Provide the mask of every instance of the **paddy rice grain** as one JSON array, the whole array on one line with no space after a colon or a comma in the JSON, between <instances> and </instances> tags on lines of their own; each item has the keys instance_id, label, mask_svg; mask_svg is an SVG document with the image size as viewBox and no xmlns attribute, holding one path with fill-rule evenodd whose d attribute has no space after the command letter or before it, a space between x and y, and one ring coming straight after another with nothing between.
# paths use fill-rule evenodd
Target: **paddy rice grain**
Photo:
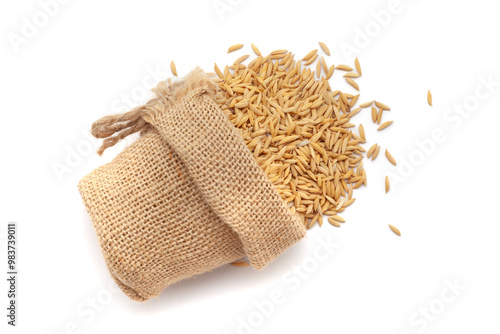
<instances>
[{"instance_id":1,"label":"paddy rice grain","mask_svg":"<svg viewBox=\"0 0 500 334\"><path fill-rule=\"evenodd\" d=\"M392 155L391 155L387 149L386 148L385 155L389 161L389 162L395 166L397 165L396 161Z\"/></svg>"},{"instance_id":2,"label":"paddy rice grain","mask_svg":"<svg viewBox=\"0 0 500 334\"><path fill-rule=\"evenodd\" d=\"M350 78L347 78L345 79L347 82L348 83L357 90L359 91L359 86L355 81Z\"/></svg>"},{"instance_id":3,"label":"paddy rice grain","mask_svg":"<svg viewBox=\"0 0 500 334\"><path fill-rule=\"evenodd\" d=\"M174 61L171 61L170 66L171 71L173 75L177 76L177 72L176 67Z\"/></svg>"},{"instance_id":4,"label":"paddy rice grain","mask_svg":"<svg viewBox=\"0 0 500 334\"><path fill-rule=\"evenodd\" d=\"M259 49L253 44L251 44L251 46L254 52L257 56L262 56L262 55Z\"/></svg>"},{"instance_id":5,"label":"paddy rice grain","mask_svg":"<svg viewBox=\"0 0 500 334\"><path fill-rule=\"evenodd\" d=\"M374 101L368 101L370 102L366 102L359 105L359 107L364 108L366 108L372 106L373 102Z\"/></svg>"},{"instance_id":6,"label":"paddy rice grain","mask_svg":"<svg viewBox=\"0 0 500 334\"><path fill-rule=\"evenodd\" d=\"M377 146L374 152L373 153L371 161L372 159L372 161L376 159L379 153L380 147L381 146Z\"/></svg>"},{"instance_id":7,"label":"paddy rice grain","mask_svg":"<svg viewBox=\"0 0 500 334\"><path fill-rule=\"evenodd\" d=\"M386 105L385 104L378 101L375 101L376 106L380 108L384 109L388 111L392 110Z\"/></svg>"},{"instance_id":8,"label":"paddy rice grain","mask_svg":"<svg viewBox=\"0 0 500 334\"><path fill-rule=\"evenodd\" d=\"M401 232L397 228L390 224L388 224L390 228L393 232L399 236L401 236Z\"/></svg>"},{"instance_id":9,"label":"paddy rice grain","mask_svg":"<svg viewBox=\"0 0 500 334\"><path fill-rule=\"evenodd\" d=\"M330 56L330 51L328 47L327 47L325 43L321 42L319 42L319 44L321 48L325 53L326 54L329 56Z\"/></svg>"},{"instance_id":10,"label":"paddy rice grain","mask_svg":"<svg viewBox=\"0 0 500 334\"><path fill-rule=\"evenodd\" d=\"M357 71L360 77L362 74L362 73L358 58L355 58L355 66Z\"/></svg>"},{"instance_id":11,"label":"paddy rice grain","mask_svg":"<svg viewBox=\"0 0 500 334\"><path fill-rule=\"evenodd\" d=\"M376 123L378 117L378 113L375 107L372 106L371 113L373 123Z\"/></svg>"},{"instance_id":12,"label":"paddy rice grain","mask_svg":"<svg viewBox=\"0 0 500 334\"><path fill-rule=\"evenodd\" d=\"M230 46L228 49L227 53L230 53L242 48L245 45L241 44L237 44Z\"/></svg>"},{"instance_id":13,"label":"paddy rice grain","mask_svg":"<svg viewBox=\"0 0 500 334\"><path fill-rule=\"evenodd\" d=\"M235 261L237 262L232 262L231 265L239 267L244 267L249 266L249 263L240 261Z\"/></svg>"},{"instance_id":14,"label":"paddy rice grain","mask_svg":"<svg viewBox=\"0 0 500 334\"><path fill-rule=\"evenodd\" d=\"M353 70L352 67L350 67L346 65L338 65L336 68L339 70L350 72Z\"/></svg>"},{"instance_id":15,"label":"paddy rice grain","mask_svg":"<svg viewBox=\"0 0 500 334\"><path fill-rule=\"evenodd\" d=\"M380 109L379 110L377 116L377 124L380 124L382 117L384 109L382 108Z\"/></svg>"},{"instance_id":16,"label":"paddy rice grain","mask_svg":"<svg viewBox=\"0 0 500 334\"><path fill-rule=\"evenodd\" d=\"M367 158L370 158L377 148L377 147L378 146L376 142L375 144L373 144L370 148L367 153Z\"/></svg>"},{"instance_id":17,"label":"paddy rice grain","mask_svg":"<svg viewBox=\"0 0 500 334\"><path fill-rule=\"evenodd\" d=\"M394 121L390 121L386 122L380 125L378 129L376 130L380 131L386 128L392 124L393 122Z\"/></svg>"}]
</instances>

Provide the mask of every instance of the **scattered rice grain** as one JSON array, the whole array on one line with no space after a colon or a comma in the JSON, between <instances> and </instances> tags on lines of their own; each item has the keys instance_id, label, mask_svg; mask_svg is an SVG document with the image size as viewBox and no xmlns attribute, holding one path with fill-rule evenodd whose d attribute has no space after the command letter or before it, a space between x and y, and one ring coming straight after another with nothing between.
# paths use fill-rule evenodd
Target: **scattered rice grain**
<instances>
[{"instance_id":1,"label":"scattered rice grain","mask_svg":"<svg viewBox=\"0 0 500 334\"><path fill-rule=\"evenodd\" d=\"M401 236L401 232L399 231L400 230L390 224L388 224L390 228L393 232L399 236Z\"/></svg>"},{"instance_id":2,"label":"scattered rice grain","mask_svg":"<svg viewBox=\"0 0 500 334\"><path fill-rule=\"evenodd\" d=\"M177 73L176 67L174 61L171 61L170 66L171 71L173 75L178 76Z\"/></svg>"},{"instance_id":3,"label":"scattered rice grain","mask_svg":"<svg viewBox=\"0 0 500 334\"><path fill-rule=\"evenodd\" d=\"M230 46L228 49L227 53L230 53L237 50L242 48L245 45L241 44L237 44Z\"/></svg>"},{"instance_id":4,"label":"scattered rice grain","mask_svg":"<svg viewBox=\"0 0 500 334\"><path fill-rule=\"evenodd\" d=\"M391 155L387 149L385 151L385 155L389 161L389 162L395 166L397 165L395 158Z\"/></svg>"},{"instance_id":5,"label":"scattered rice grain","mask_svg":"<svg viewBox=\"0 0 500 334\"><path fill-rule=\"evenodd\" d=\"M391 110L388 106L383 103L376 101L375 102L376 106L380 108L382 108L389 111Z\"/></svg>"},{"instance_id":6,"label":"scattered rice grain","mask_svg":"<svg viewBox=\"0 0 500 334\"><path fill-rule=\"evenodd\" d=\"M336 68L339 70L350 72L353 70L352 68L346 65L338 65Z\"/></svg>"},{"instance_id":7,"label":"scattered rice grain","mask_svg":"<svg viewBox=\"0 0 500 334\"><path fill-rule=\"evenodd\" d=\"M362 74L362 73L358 58L356 58L355 61L355 66L357 71L360 77Z\"/></svg>"},{"instance_id":8,"label":"scattered rice grain","mask_svg":"<svg viewBox=\"0 0 500 334\"><path fill-rule=\"evenodd\" d=\"M372 161L376 159L378 155L380 150L380 146L377 146L374 152L373 153L371 161L372 159Z\"/></svg>"},{"instance_id":9,"label":"scattered rice grain","mask_svg":"<svg viewBox=\"0 0 500 334\"><path fill-rule=\"evenodd\" d=\"M388 121L380 125L378 129L376 130L380 131L386 128L392 124L394 122L392 121Z\"/></svg>"},{"instance_id":10,"label":"scattered rice grain","mask_svg":"<svg viewBox=\"0 0 500 334\"><path fill-rule=\"evenodd\" d=\"M234 261L236 262L232 262L231 265L238 267L244 267L249 266L249 263L240 261Z\"/></svg>"},{"instance_id":11,"label":"scattered rice grain","mask_svg":"<svg viewBox=\"0 0 500 334\"><path fill-rule=\"evenodd\" d=\"M329 56L330 56L330 51L328 47L327 47L325 43L321 42L319 42L319 44L321 48L325 53L326 54Z\"/></svg>"},{"instance_id":12,"label":"scattered rice grain","mask_svg":"<svg viewBox=\"0 0 500 334\"><path fill-rule=\"evenodd\" d=\"M253 44L251 44L251 46L254 52L257 56L262 56L262 55L259 49Z\"/></svg>"}]
</instances>

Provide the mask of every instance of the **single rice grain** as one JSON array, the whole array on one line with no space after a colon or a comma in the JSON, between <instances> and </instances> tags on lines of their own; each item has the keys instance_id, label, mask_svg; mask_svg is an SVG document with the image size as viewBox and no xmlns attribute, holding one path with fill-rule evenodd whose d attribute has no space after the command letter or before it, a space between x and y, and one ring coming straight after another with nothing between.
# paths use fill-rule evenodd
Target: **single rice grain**
<instances>
[{"instance_id":1,"label":"single rice grain","mask_svg":"<svg viewBox=\"0 0 500 334\"><path fill-rule=\"evenodd\" d=\"M378 116L378 114L376 108L372 106L371 112L372 118L373 123L376 123Z\"/></svg>"},{"instance_id":2,"label":"single rice grain","mask_svg":"<svg viewBox=\"0 0 500 334\"><path fill-rule=\"evenodd\" d=\"M262 55L259 49L253 44L251 44L251 46L254 52L257 56L262 56Z\"/></svg>"},{"instance_id":3,"label":"single rice grain","mask_svg":"<svg viewBox=\"0 0 500 334\"><path fill-rule=\"evenodd\" d=\"M372 156L372 160L371 158L372 161L376 159L378 155L380 150L380 146L377 146Z\"/></svg>"},{"instance_id":4,"label":"single rice grain","mask_svg":"<svg viewBox=\"0 0 500 334\"><path fill-rule=\"evenodd\" d=\"M335 66L333 65L329 68L326 78L327 80L331 78L334 72Z\"/></svg>"},{"instance_id":5,"label":"single rice grain","mask_svg":"<svg viewBox=\"0 0 500 334\"><path fill-rule=\"evenodd\" d=\"M397 228L390 224L388 224L390 228L393 232L399 236L401 236L401 232Z\"/></svg>"},{"instance_id":6,"label":"single rice grain","mask_svg":"<svg viewBox=\"0 0 500 334\"><path fill-rule=\"evenodd\" d=\"M355 61L355 66L357 71L360 77L362 74L362 73L358 58L356 58Z\"/></svg>"},{"instance_id":7,"label":"single rice grain","mask_svg":"<svg viewBox=\"0 0 500 334\"><path fill-rule=\"evenodd\" d=\"M380 131L386 128L392 124L393 122L394 121L390 121L386 122L380 125L378 129L376 130Z\"/></svg>"},{"instance_id":8,"label":"single rice grain","mask_svg":"<svg viewBox=\"0 0 500 334\"><path fill-rule=\"evenodd\" d=\"M346 73L343 77L350 78L356 78L360 77L360 75L356 73L352 72L350 72Z\"/></svg>"},{"instance_id":9,"label":"single rice grain","mask_svg":"<svg viewBox=\"0 0 500 334\"><path fill-rule=\"evenodd\" d=\"M249 263L240 261L234 261L236 262L232 262L231 265L238 267L244 267L249 266Z\"/></svg>"},{"instance_id":10,"label":"single rice grain","mask_svg":"<svg viewBox=\"0 0 500 334\"><path fill-rule=\"evenodd\" d=\"M359 105L359 107L364 108L366 108L372 106L373 102L374 101L368 101L370 102L366 102Z\"/></svg>"},{"instance_id":11,"label":"single rice grain","mask_svg":"<svg viewBox=\"0 0 500 334\"><path fill-rule=\"evenodd\" d=\"M362 139L366 141L365 133L364 128L362 124L360 124L359 127L359 134Z\"/></svg>"},{"instance_id":12,"label":"single rice grain","mask_svg":"<svg viewBox=\"0 0 500 334\"><path fill-rule=\"evenodd\" d=\"M350 72L353 70L352 68L346 65L338 65L336 68L339 70Z\"/></svg>"},{"instance_id":13,"label":"single rice grain","mask_svg":"<svg viewBox=\"0 0 500 334\"><path fill-rule=\"evenodd\" d=\"M387 149L385 151L385 155L389 161L389 162L395 166L397 165L395 158L391 155Z\"/></svg>"},{"instance_id":14,"label":"single rice grain","mask_svg":"<svg viewBox=\"0 0 500 334\"><path fill-rule=\"evenodd\" d=\"M230 46L228 49L227 53L230 53L242 48L245 45L241 44L237 44Z\"/></svg>"},{"instance_id":15,"label":"single rice grain","mask_svg":"<svg viewBox=\"0 0 500 334\"><path fill-rule=\"evenodd\" d=\"M325 43L321 42L319 42L319 44L321 48L325 53L326 54L329 56L330 56L330 51L328 47L327 47Z\"/></svg>"},{"instance_id":16,"label":"single rice grain","mask_svg":"<svg viewBox=\"0 0 500 334\"><path fill-rule=\"evenodd\" d=\"M359 86L354 80L350 78L346 78L345 80L353 87L357 90L359 91Z\"/></svg>"},{"instance_id":17,"label":"single rice grain","mask_svg":"<svg viewBox=\"0 0 500 334\"><path fill-rule=\"evenodd\" d=\"M370 148L367 153L367 158L370 158L374 152L377 148L378 144L376 143L374 144L370 147Z\"/></svg>"},{"instance_id":18,"label":"single rice grain","mask_svg":"<svg viewBox=\"0 0 500 334\"><path fill-rule=\"evenodd\" d=\"M214 70L217 75L220 79L223 79L224 77L223 73L221 71L217 65L218 64L214 63Z\"/></svg>"},{"instance_id":19,"label":"single rice grain","mask_svg":"<svg viewBox=\"0 0 500 334\"><path fill-rule=\"evenodd\" d=\"M388 107L388 106L383 103L376 101L375 102L375 103L377 107L382 108L388 111L392 110Z\"/></svg>"},{"instance_id":20,"label":"single rice grain","mask_svg":"<svg viewBox=\"0 0 500 334\"><path fill-rule=\"evenodd\" d=\"M178 76L177 73L176 67L174 61L171 61L170 66L170 67L172 74L175 74L173 75Z\"/></svg>"}]
</instances>

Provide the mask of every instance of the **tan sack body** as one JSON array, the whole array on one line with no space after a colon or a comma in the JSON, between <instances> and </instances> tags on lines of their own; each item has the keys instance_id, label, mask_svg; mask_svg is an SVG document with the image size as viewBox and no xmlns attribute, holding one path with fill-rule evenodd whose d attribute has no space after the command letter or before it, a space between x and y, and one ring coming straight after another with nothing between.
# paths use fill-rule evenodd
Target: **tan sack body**
<instances>
[{"instance_id":1,"label":"tan sack body","mask_svg":"<svg viewBox=\"0 0 500 334\"><path fill-rule=\"evenodd\" d=\"M162 82L155 88L156 97L144 105L124 114L104 117L92 125L93 136L105 139L99 153L131 134L140 131L141 137L108 163L94 170L79 182L78 187L95 229L107 267L118 285L132 299L142 301L159 295L164 288L178 281L216 268L246 256L254 268L260 270L306 234L301 218L290 211L253 157L237 130L214 101L218 86L200 70L196 69L182 81L174 83Z\"/></svg>"}]
</instances>

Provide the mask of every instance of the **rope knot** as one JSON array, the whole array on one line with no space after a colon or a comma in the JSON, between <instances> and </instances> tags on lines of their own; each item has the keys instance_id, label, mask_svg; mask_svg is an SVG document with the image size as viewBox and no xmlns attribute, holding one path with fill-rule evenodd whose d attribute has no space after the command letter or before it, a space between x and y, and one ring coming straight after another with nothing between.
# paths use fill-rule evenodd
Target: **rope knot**
<instances>
[{"instance_id":1,"label":"rope knot","mask_svg":"<svg viewBox=\"0 0 500 334\"><path fill-rule=\"evenodd\" d=\"M92 124L91 134L97 138L106 138L100 147L97 152L100 156L108 148L113 146L121 140L132 134L140 131L141 135L150 130L151 125L142 118L143 113L149 104L134 108L134 109L126 113L122 114L105 116Z\"/></svg>"}]
</instances>

